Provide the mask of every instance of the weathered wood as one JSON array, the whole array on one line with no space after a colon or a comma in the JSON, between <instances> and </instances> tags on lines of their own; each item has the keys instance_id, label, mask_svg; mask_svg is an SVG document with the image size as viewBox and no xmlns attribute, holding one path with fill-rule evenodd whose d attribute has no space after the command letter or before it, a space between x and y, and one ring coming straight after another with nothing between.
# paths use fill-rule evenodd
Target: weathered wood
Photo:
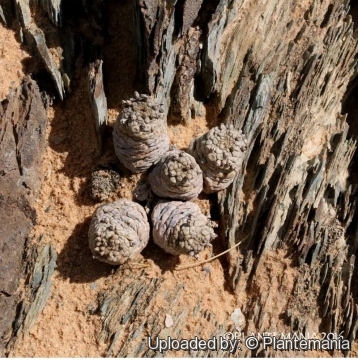
<instances>
[{"instance_id":1,"label":"weathered wood","mask_svg":"<svg viewBox=\"0 0 358 360\"><path fill-rule=\"evenodd\" d=\"M52 21L55 25L61 26L61 13L60 9L62 0L35 0L34 2L37 6L38 2L44 10L45 10Z\"/></svg>"},{"instance_id":2,"label":"weathered wood","mask_svg":"<svg viewBox=\"0 0 358 360\"><path fill-rule=\"evenodd\" d=\"M127 356L136 357L164 357L159 351L151 350L148 346L148 336L155 344L155 338L166 339L169 335L174 339L182 339L186 322L191 318L199 320L205 323L205 332L209 338L216 336L223 336L225 332L225 325L218 322L212 308L202 305L199 295L195 300L192 308L188 308L182 299L185 294L185 283L178 282L171 287L171 291L168 291L168 283L162 278L150 278L145 269L122 269L115 275L122 279L118 285L102 294L100 301L99 313L103 318L103 328L99 339L108 343L107 356L123 357ZM205 357L209 356L221 357L226 356L225 352L218 349L215 353L209 350L201 351L180 352L180 356L187 357ZM170 313L175 322L171 328L165 328L164 323L166 312ZM159 311L155 304L159 300L162 305ZM200 329L196 335L200 337ZM171 353L178 356L177 352Z\"/></svg>"},{"instance_id":3,"label":"weathered wood","mask_svg":"<svg viewBox=\"0 0 358 360\"><path fill-rule=\"evenodd\" d=\"M14 15L12 6L13 0L4 0L1 2L0 9L0 21L6 26L10 26L11 22L12 23Z\"/></svg>"},{"instance_id":4,"label":"weathered wood","mask_svg":"<svg viewBox=\"0 0 358 360\"><path fill-rule=\"evenodd\" d=\"M33 49L34 49L36 54L41 58L46 69L47 69L53 80L59 97L63 100L65 93L64 83L62 77L59 67L55 62L51 53L46 43L45 35L43 31L37 25L32 17L31 13L30 4L30 0L16 0L16 4L18 16L21 24L22 30L25 36L27 44Z\"/></svg>"},{"instance_id":5,"label":"weathered wood","mask_svg":"<svg viewBox=\"0 0 358 360\"><path fill-rule=\"evenodd\" d=\"M188 121L190 118L195 116L195 102L191 106L191 101L193 100L194 82L194 77L197 70L197 63L200 50L200 39L201 33L200 29L196 29L190 28L187 36L184 41L184 45L180 48L178 56L178 63L176 73L171 92L171 110L170 115L172 119L177 119L180 121Z\"/></svg>"},{"instance_id":6,"label":"weathered wood","mask_svg":"<svg viewBox=\"0 0 358 360\"><path fill-rule=\"evenodd\" d=\"M11 356L11 349L19 345L32 328L36 321L38 316L43 309L51 293L52 277L56 264L57 254L53 246L50 244L43 245L43 244L36 245L30 244L26 252L26 257L24 260L26 267L22 278L29 279L26 283L25 293L17 306L17 311L15 320L13 324L13 331L12 336L7 346Z\"/></svg>"},{"instance_id":7,"label":"weathered wood","mask_svg":"<svg viewBox=\"0 0 358 360\"><path fill-rule=\"evenodd\" d=\"M0 306L3 310L0 325L0 354L4 355L4 348L10 337L12 330L12 324L16 315L16 307L20 299L17 291L22 273L22 263L26 240L36 220L36 213L33 207L41 186L41 165L45 144L45 134L47 119L46 113L39 90L35 82L28 77L23 82L20 87L11 91L8 97L0 106L0 214L2 221L0 232L1 255L0 262Z\"/></svg>"},{"instance_id":8,"label":"weathered wood","mask_svg":"<svg viewBox=\"0 0 358 360\"><path fill-rule=\"evenodd\" d=\"M96 133L100 151L102 147L102 139L105 127L107 124L107 101L104 90L103 81L103 74L102 67L103 61L99 60L94 61L96 62L90 64L88 76L89 99L91 106L94 118Z\"/></svg>"}]
</instances>

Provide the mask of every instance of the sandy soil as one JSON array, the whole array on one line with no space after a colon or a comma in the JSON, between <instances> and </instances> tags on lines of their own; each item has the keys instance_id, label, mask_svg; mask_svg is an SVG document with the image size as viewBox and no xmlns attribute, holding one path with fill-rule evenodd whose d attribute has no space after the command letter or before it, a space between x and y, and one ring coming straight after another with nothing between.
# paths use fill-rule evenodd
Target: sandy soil
<instances>
[{"instance_id":1,"label":"sandy soil","mask_svg":"<svg viewBox=\"0 0 358 360\"><path fill-rule=\"evenodd\" d=\"M4 27L0 22L0 102L9 94L9 88L16 88L20 83L24 75L23 69L27 61L30 57L26 51L21 48L20 44L17 42L14 31Z\"/></svg>"}]
</instances>

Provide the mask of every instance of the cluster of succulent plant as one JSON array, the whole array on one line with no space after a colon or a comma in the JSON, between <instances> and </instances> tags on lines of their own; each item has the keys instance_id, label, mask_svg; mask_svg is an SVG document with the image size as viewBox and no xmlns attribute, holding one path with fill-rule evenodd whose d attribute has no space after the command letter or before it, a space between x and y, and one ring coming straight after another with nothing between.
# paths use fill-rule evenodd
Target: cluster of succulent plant
<instances>
[{"instance_id":1,"label":"cluster of succulent plant","mask_svg":"<svg viewBox=\"0 0 358 360\"><path fill-rule=\"evenodd\" d=\"M187 152L175 149L169 149L169 139L163 110L153 98L136 92L134 98L123 102L123 110L117 119L113 134L115 151L120 161L132 172L143 172L154 166L149 175L149 183L152 191L160 198L169 198L174 200L159 200L151 214L154 242L168 253L175 255L186 254L197 256L200 251L207 247L216 236L211 222L201 211L197 205L189 201L197 197L203 189L206 193L220 191L230 185L242 164L247 143L244 135L232 126L219 125L192 141ZM89 231L90 247L95 257L111 264L120 264L144 249L149 239L150 226L144 208L138 204L128 200L120 200L99 207L94 214ZM150 190L145 184L138 184L135 196L137 200L143 201Z\"/></svg>"},{"instance_id":2,"label":"cluster of succulent plant","mask_svg":"<svg viewBox=\"0 0 358 360\"><path fill-rule=\"evenodd\" d=\"M124 166L133 172L137 173L144 172L159 160L159 159L169 148L169 140L163 108L156 101L153 97L136 92L135 97L123 102L123 109L116 121L113 133L114 148L117 156Z\"/></svg>"},{"instance_id":3,"label":"cluster of succulent plant","mask_svg":"<svg viewBox=\"0 0 358 360\"><path fill-rule=\"evenodd\" d=\"M211 246L211 242L216 236L209 220L201 211L196 204L189 201L185 202L177 201L160 201L154 208L151 216L153 228L153 239L156 244L167 252L174 255L187 254L195 256L206 247Z\"/></svg>"},{"instance_id":4,"label":"cluster of succulent plant","mask_svg":"<svg viewBox=\"0 0 358 360\"><path fill-rule=\"evenodd\" d=\"M97 208L92 218L89 230L89 245L94 257L104 262L114 265L118 265L123 263L142 251L148 243L150 234L150 226L147 217L147 215L142 206L130 200L121 199L111 203L102 205Z\"/></svg>"},{"instance_id":5,"label":"cluster of succulent plant","mask_svg":"<svg viewBox=\"0 0 358 360\"><path fill-rule=\"evenodd\" d=\"M203 181L202 172L199 166L191 155L181 150L172 150L161 157L161 158L149 175L149 182L154 193L160 197L166 197L181 200L191 200L197 197L202 190L203 186Z\"/></svg>"},{"instance_id":6,"label":"cluster of succulent plant","mask_svg":"<svg viewBox=\"0 0 358 360\"><path fill-rule=\"evenodd\" d=\"M227 126L223 124L218 127L215 127L203 135L195 139L190 143L188 151L196 160L203 172L204 182L204 192L209 193L216 192L226 188L232 183L237 172L242 164L244 157L244 153L247 148L247 142L246 138L241 131L236 130L233 125Z\"/></svg>"}]
</instances>

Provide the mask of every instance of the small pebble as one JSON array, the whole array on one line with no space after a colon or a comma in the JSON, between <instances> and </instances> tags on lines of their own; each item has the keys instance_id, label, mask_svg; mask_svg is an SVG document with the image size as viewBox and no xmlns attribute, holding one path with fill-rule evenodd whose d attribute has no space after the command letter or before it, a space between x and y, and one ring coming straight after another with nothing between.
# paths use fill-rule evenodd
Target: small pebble
<instances>
[{"instance_id":1,"label":"small pebble","mask_svg":"<svg viewBox=\"0 0 358 360\"><path fill-rule=\"evenodd\" d=\"M169 328L173 326L174 322L172 318L169 314L166 314L165 320L165 324L166 328Z\"/></svg>"}]
</instances>

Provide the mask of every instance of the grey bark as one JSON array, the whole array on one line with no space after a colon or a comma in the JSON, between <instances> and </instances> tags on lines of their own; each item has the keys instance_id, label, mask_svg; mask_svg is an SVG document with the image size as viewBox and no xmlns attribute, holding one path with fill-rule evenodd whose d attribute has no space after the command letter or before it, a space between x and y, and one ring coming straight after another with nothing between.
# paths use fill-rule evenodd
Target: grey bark
<instances>
[{"instance_id":1,"label":"grey bark","mask_svg":"<svg viewBox=\"0 0 358 360\"><path fill-rule=\"evenodd\" d=\"M25 37L24 41L29 44L39 56L54 82L57 93L60 99L63 100L65 93L65 87L60 70L53 57L46 43L45 35L42 29L38 27L31 13L30 0L16 0L17 14L17 18L19 19L21 26L21 30Z\"/></svg>"},{"instance_id":2,"label":"grey bark","mask_svg":"<svg viewBox=\"0 0 358 360\"><path fill-rule=\"evenodd\" d=\"M105 127L107 124L107 100L104 92L103 77L103 72L102 67L103 61L99 60L94 61L96 62L90 64L89 72L88 77L88 81L90 102L94 116L94 122L97 136L98 140L99 149L103 148L102 147L102 140Z\"/></svg>"},{"instance_id":3,"label":"grey bark","mask_svg":"<svg viewBox=\"0 0 358 360\"><path fill-rule=\"evenodd\" d=\"M46 256L41 249L43 245L27 249L28 238L31 230L36 221L36 213L34 209L34 204L39 192L42 178L41 173L42 156L45 148L45 138L47 118L42 98L36 83L28 76L17 89L12 90L7 98L0 105L0 214L1 218L0 239L1 256L0 261L0 306L1 310L0 331L0 355L4 356L8 352L7 347L16 327L16 335L28 331L45 304L49 294L55 255L49 246L46 250L52 252L50 259L46 260ZM18 288L21 278L26 278L31 275L28 292L26 294L27 299L21 298ZM29 256L28 254L39 251L38 256ZM21 315L18 311L21 306Z\"/></svg>"}]
</instances>

